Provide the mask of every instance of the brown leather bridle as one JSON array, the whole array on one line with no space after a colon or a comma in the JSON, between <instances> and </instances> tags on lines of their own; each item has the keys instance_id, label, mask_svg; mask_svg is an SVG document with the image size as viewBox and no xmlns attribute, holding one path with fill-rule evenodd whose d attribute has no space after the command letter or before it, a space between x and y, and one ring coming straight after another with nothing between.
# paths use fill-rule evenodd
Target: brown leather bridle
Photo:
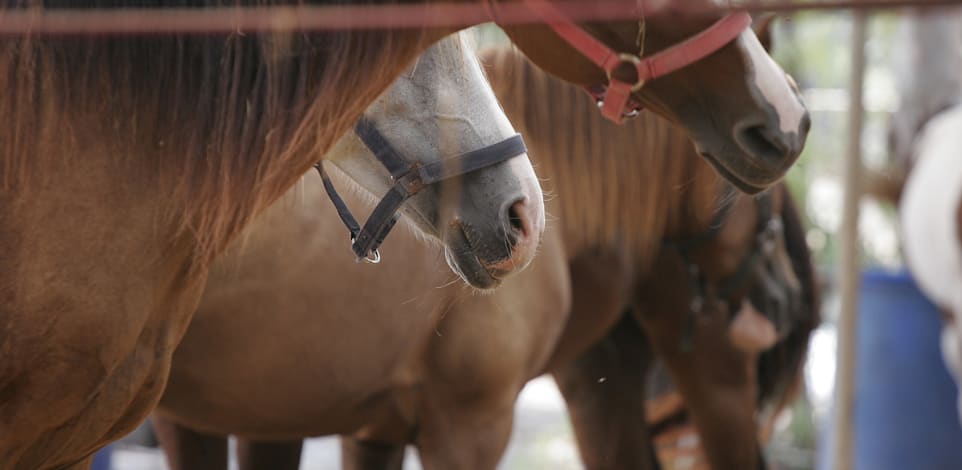
<instances>
[{"instance_id":1,"label":"brown leather bridle","mask_svg":"<svg viewBox=\"0 0 962 470\"><path fill-rule=\"evenodd\" d=\"M615 51L577 25L547 0L523 0L524 4L533 11L566 42L604 71L609 83L586 86L586 90L598 100L603 116L616 123L621 123L624 118L636 116L641 108L640 103L632 99L632 94L641 90L647 82L669 74L701 60L720 49L733 40L752 24L752 20L749 14L743 11L727 14L703 31L682 42L647 57L642 57L638 54ZM624 66L634 68L636 77L633 83L625 82L615 77L614 72ZM484 0L491 16L497 21L496 0ZM644 11L639 11L639 20L645 20Z\"/></svg>"}]
</instances>

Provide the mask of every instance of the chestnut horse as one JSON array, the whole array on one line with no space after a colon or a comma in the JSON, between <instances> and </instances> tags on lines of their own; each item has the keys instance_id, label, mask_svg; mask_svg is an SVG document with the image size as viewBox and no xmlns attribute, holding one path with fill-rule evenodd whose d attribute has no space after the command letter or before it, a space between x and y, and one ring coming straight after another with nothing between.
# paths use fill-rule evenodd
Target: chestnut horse
<instances>
[{"instance_id":1,"label":"chestnut horse","mask_svg":"<svg viewBox=\"0 0 962 470\"><path fill-rule=\"evenodd\" d=\"M720 194L720 179L713 184L696 179L660 178L678 187L671 195L659 194L659 184L635 184L628 175L646 174L634 168L615 168L610 159L598 160L606 174L600 177L581 162L591 156L652 152L628 135L606 130L604 123L576 111L587 104L570 99L571 105L562 105L558 99L543 102L536 97L576 94L569 86L545 76L504 50L488 56L491 82L510 117L532 139L531 152L537 155L564 153L582 165L576 172L553 172L554 159L535 159L540 174L553 183L547 192L559 191L561 213L548 211L564 222L561 229L572 282L572 310L561 338L545 369L552 371L569 407L582 454L589 468L644 468L652 462L646 430L637 423L644 415L644 384L637 369L647 367L637 341L629 345L630 354L619 353L619 342L598 341L615 328L616 339L633 336L616 334L620 330L642 327L649 351L663 361L684 399L687 410L700 432L708 459L714 468L755 468L761 465L755 421L755 351L745 347L738 337L719 334L734 316L735 323L751 305L777 319L778 335L787 341L786 372L792 377L804 356L808 335L817 323L811 266L803 263L798 269L807 274L800 292L783 292L780 306L765 299L780 297L778 292L751 292L752 303L738 300L747 294L744 281L740 289L726 288L728 298L695 316L687 303L695 288L708 293L730 283L731 273L746 270L745 258L754 248L743 238L755 228L751 216L732 222L734 238L726 238L724 232L714 235L702 250L715 256L661 249L663 237L689 239L710 223L703 202ZM782 213L784 223L794 219L793 258L808 264L801 225L790 205L778 210L787 193L775 190L770 196L774 214ZM771 286L771 277L780 278L788 290L798 289L786 259L737 278L754 280L754 286ZM591 211L564 202L599 193ZM668 156L691 151L683 141L676 140L673 148L656 150ZM657 207L682 208L672 212L638 208L638 201L657 200ZM686 208L677 198L691 193L689 201L702 201L701 209ZM564 133L552 115L573 116ZM685 258L703 263L694 275ZM666 136L648 135L646 143L663 142ZM624 309L628 308L636 322L624 322ZM631 226L637 220L648 220L648 226ZM611 173L625 175L615 180ZM604 387L597 380L605 376Z\"/></svg>"},{"instance_id":2,"label":"chestnut horse","mask_svg":"<svg viewBox=\"0 0 962 470\"><path fill-rule=\"evenodd\" d=\"M329 249L316 218L324 217L323 208L293 208L287 203L273 208L249 233L245 249L234 249L213 274L200 308L175 356L170 381L154 421L174 468L223 468L226 458L226 433L268 441L336 433L356 435L344 443L345 468L397 467L407 442L416 443L426 468L494 468L510 433L514 400L526 381L544 372L552 355L572 352L569 348L556 351L563 328L577 318L584 335L570 338L588 346L604 338L611 326L590 323L597 307L622 310L631 305L629 293L645 280L663 251L676 263L676 248L663 248L662 238L702 233L710 224L726 184L699 157L683 134L650 116L642 116L626 130L580 113L594 105L578 90L549 80L515 55L503 52L486 57L494 63L491 73L506 105L525 126L541 126L527 135L540 150L540 172L553 186L556 221L545 233L540 255L530 267L490 295L478 296L450 283L430 249L396 236L386 248L405 255L401 260L386 259L378 272L319 262ZM759 211L751 197L728 192L721 228L691 251L710 279L736 273L757 243ZM713 374L738 375L755 362L755 356L735 349L728 340L728 310L711 305L692 337L696 353L706 349L737 356ZM242 468L283 468L281 462L297 463L299 444L241 442ZM748 397L740 414L749 420L743 438L754 451L754 383L738 383ZM584 297L572 312L569 293L599 286L624 286L624 296ZM747 288L758 285L754 266L734 292L732 303L740 307ZM598 255L611 255L607 266L588 272L579 261ZM785 195L781 190L764 197L772 214L781 214ZM659 317L687 319L676 306L668 304ZM319 191L317 182L307 180L302 190L311 201ZM626 415L643 434L644 413ZM787 270L783 247L777 244L777 267ZM719 363L706 360L691 372L701 374ZM554 97L538 107L521 97ZM692 298L688 292L675 290L672 302ZM710 387L695 395L718 398Z\"/></svg>"},{"instance_id":3,"label":"chestnut horse","mask_svg":"<svg viewBox=\"0 0 962 470\"><path fill-rule=\"evenodd\" d=\"M438 28L376 31L142 35L48 36L27 33L0 37L0 83L8 98L0 101L0 183L0 252L4 253L0 301L0 429L9 430L0 441L0 461L14 469L85 467L93 451L131 430L151 410L164 387L172 353L199 302L209 266L256 214L285 193L424 49L453 30ZM747 29L689 65L632 91L634 99L682 125L709 159L745 190L757 191L777 181L800 154L808 128L808 115L789 81ZM646 56L667 49L704 30L714 34L721 16L687 16L669 8L641 19L585 25L586 36L602 38L604 48ZM609 83L608 74L546 25L514 25L505 30L531 59L563 79L598 90ZM39 16L47 8L68 7L266 5L296 3L300 0L130 0L42 1L8 0L0 2L0 12L28 8ZM630 69L611 72L618 83L634 83Z\"/></svg>"},{"instance_id":4,"label":"chestnut horse","mask_svg":"<svg viewBox=\"0 0 962 470\"><path fill-rule=\"evenodd\" d=\"M501 278L524 267L534 255L545 222L541 190L523 146L498 104L476 60L473 48L461 41L459 36L438 43L363 115L355 132L341 144L354 150L345 158L333 158L332 163L342 168L366 189L389 199L395 192L381 162L425 168L450 163L442 155L468 155L480 148L496 149L507 143L507 150L496 155L494 151L484 150L493 160L460 177L446 178L417 192L402 208L417 229L442 240L451 267L473 286L488 288L498 284ZM124 295L125 302L133 302L145 293L136 291ZM392 209L381 221L389 228L394 214ZM336 237L344 251L348 249L347 236ZM162 344L155 344L153 348L174 347L167 337ZM365 250L355 256L375 256L378 252ZM143 270L163 261L149 259ZM474 165L479 159L464 158L464 165ZM386 151L394 152L394 160L385 160ZM101 392L110 395L118 391L108 387ZM78 215L86 214L81 205L75 208ZM120 258L107 264L131 262ZM91 359L98 365L101 351ZM383 230L375 229L377 237L383 236ZM124 323L115 327L130 327Z\"/></svg>"}]
</instances>

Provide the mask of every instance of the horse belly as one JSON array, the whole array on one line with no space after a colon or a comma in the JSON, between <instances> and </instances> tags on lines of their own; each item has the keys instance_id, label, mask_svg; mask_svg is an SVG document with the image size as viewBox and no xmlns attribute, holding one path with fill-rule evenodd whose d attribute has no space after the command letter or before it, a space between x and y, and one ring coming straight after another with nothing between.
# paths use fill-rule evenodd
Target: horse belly
<instances>
[{"instance_id":1,"label":"horse belly","mask_svg":"<svg viewBox=\"0 0 962 470\"><path fill-rule=\"evenodd\" d=\"M258 254L262 248L255 239L244 249L242 263L232 260L215 270L201 306L174 357L170 382L157 410L170 419L202 432L277 439L352 432L368 421L368 415L393 406L392 393L417 384L416 358L432 334L442 305L436 287L452 276L437 255L414 238L398 232L385 243L385 253L412 254L411 258L429 260L425 266L389 258L375 268L354 261L341 236L321 236L316 230L302 243L285 243L294 253L267 252L284 263L273 264ZM441 279L426 275L411 276L410 272L439 272ZM329 224L339 235L341 227Z\"/></svg>"}]
</instances>

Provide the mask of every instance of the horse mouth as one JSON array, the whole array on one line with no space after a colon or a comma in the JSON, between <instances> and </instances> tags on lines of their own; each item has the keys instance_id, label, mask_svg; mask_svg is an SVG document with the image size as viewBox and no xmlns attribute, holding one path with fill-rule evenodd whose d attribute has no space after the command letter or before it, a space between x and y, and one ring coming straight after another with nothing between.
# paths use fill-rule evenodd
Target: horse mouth
<instances>
[{"instance_id":1,"label":"horse mouth","mask_svg":"<svg viewBox=\"0 0 962 470\"><path fill-rule=\"evenodd\" d=\"M499 270L487 268L479 258L474 247L460 222L454 221L445 235L444 244L445 258L450 268L466 282L473 287L484 290L493 289L500 285L505 274Z\"/></svg>"},{"instance_id":2,"label":"horse mouth","mask_svg":"<svg viewBox=\"0 0 962 470\"><path fill-rule=\"evenodd\" d=\"M742 175L739 175L732 171L711 153L704 152L700 152L701 156L714 168L717 173L739 190L747 194L752 195L762 192L777 181L777 178L766 184L760 184L750 181Z\"/></svg>"}]
</instances>

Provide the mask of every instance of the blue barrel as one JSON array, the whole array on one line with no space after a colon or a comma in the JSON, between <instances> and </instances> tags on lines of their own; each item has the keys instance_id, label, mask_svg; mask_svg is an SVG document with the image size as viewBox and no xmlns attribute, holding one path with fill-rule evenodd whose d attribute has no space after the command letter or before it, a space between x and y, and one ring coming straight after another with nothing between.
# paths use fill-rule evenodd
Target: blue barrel
<instances>
[{"instance_id":1,"label":"blue barrel","mask_svg":"<svg viewBox=\"0 0 962 470\"><path fill-rule=\"evenodd\" d=\"M112 452L112 446L108 445L95 454L93 460L90 470L111 470Z\"/></svg>"},{"instance_id":2,"label":"blue barrel","mask_svg":"<svg viewBox=\"0 0 962 470\"><path fill-rule=\"evenodd\" d=\"M940 351L941 320L937 309L920 291L907 273L874 270L863 273L860 291L857 342L854 463L857 470L957 470L962 469L962 428L957 410L957 387L946 369ZM829 455L823 451L820 468L828 469Z\"/></svg>"}]
</instances>

